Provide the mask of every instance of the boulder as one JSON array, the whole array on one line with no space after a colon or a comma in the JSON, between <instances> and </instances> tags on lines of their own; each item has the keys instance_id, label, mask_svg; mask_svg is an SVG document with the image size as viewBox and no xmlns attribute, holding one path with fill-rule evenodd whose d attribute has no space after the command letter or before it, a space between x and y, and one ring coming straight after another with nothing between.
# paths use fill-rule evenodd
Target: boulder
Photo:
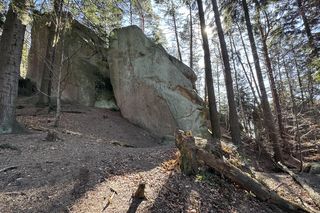
<instances>
[{"instance_id":1,"label":"boulder","mask_svg":"<svg viewBox=\"0 0 320 213\"><path fill-rule=\"evenodd\" d=\"M187 130L192 130L193 134L198 135L206 134L207 130L205 119L203 102L194 89L194 84L196 80L196 75L190 68L166 52L162 46L156 44L146 37L140 28L133 26L122 28L112 31L110 38L110 44L107 56L109 66L110 78L117 104L123 116L130 121L146 129L159 136L172 135L176 128Z\"/></svg>"},{"instance_id":2,"label":"boulder","mask_svg":"<svg viewBox=\"0 0 320 213\"><path fill-rule=\"evenodd\" d=\"M59 68L62 50L65 60L62 70L62 101L88 106L92 106L116 110L120 109L123 116L131 122L144 128L156 135L165 138L173 134L176 129L191 130L195 136L207 134L206 119L203 101L196 92L194 87L196 79L195 73L187 66L166 52L164 48L148 39L138 27L132 26L114 30L111 34L109 40L109 46L90 29L70 17L65 37L65 44L63 48L59 40L57 47L54 66ZM36 83L38 89L41 88L42 75L44 68L44 58L46 51L48 36L48 20L50 16L43 14L35 17L31 31L32 37L29 59L27 77ZM58 69L55 68L53 73L52 94L56 96Z\"/></svg>"}]
</instances>

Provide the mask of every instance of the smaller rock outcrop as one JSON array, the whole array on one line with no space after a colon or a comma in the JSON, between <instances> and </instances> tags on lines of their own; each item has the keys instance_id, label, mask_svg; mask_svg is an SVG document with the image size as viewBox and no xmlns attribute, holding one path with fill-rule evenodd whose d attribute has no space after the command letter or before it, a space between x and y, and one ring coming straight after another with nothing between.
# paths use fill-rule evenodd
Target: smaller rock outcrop
<instances>
[{"instance_id":1,"label":"smaller rock outcrop","mask_svg":"<svg viewBox=\"0 0 320 213\"><path fill-rule=\"evenodd\" d=\"M62 72L62 101L76 103L87 106L92 106L96 105L101 107L108 106L115 108L114 98L109 96L113 93L109 78L109 74L106 54L107 46L106 42L101 39L91 30L74 19L70 18L68 21L65 36L63 51L60 40L58 41L54 65L54 69L52 75L52 93L53 99L56 95L58 68L61 63L61 52L64 51L64 60ZM45 57L47 49L47 44L49 28L48 24L51 16L45 14L35 16L32 27L31 34L31 46L30 50L27 77L36 83L38 89L40 90L42 82L42 77L45 64Z\"/></svg>"}]
</instances>

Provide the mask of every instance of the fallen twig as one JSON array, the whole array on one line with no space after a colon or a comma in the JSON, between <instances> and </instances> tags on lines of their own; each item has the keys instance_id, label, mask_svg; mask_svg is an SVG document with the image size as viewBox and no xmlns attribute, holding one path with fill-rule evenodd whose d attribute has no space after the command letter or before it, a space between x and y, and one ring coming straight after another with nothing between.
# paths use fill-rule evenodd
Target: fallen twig
<instances>
[{"instance_id":1,"label":"fallen twig","mask_svg":"<svg viewBox=\"0 0 320 213\"><path fill-rule=\"evenodd\" d=\"M63 110L60 112L67 113L78 114L87 113L83 111L69 110Z\"/></svg>"},{"instance_id":2,"label":"fallen twig","mask_svg":"<svg viewBox=\"0 0 320 213\"><path fill-rule=\"evenodd\" d=\"M62 132L67 134L79 136L82 136L82 133L78 132L76 132L72 131L66 129L62 130Z\"/></svg>"},{"instance_id":3,"label":"fallen twig","mask_svg":"<svg viewBox=\"0 0 320 213\"><path fill-rule=\"evenodd\" d=\"M102 213L105 209L106 211L106 209L112 202L113 197L118 194L114 189L110 188L110 189L112 193L110 197L109 197L107 202L102 211Z\"/></svg>"},{"instance_id":4,"label":"fallen twig","mask_svg":"<svg viewBox=\"0 0 320 213\"><path fill-rule=\"evenodd\" d=\"M282 181L281 183L280 183L277 185L272 189L270 190L272 191L276 191L279 187L283 185Z\"/></svg>"},{"instance_id":5,"label":"fallen twig","mask_svg":"<svg viewBox=\"0 0 320 213\"><path fill-rule=\"evenodd\" d=\"M135 146L133 145L128 144L116 141L112 141L111 143L112 145L126 147L131 148L135 148Z\"/></svg>"},{"instance_id":6,"label":"fallen twig","mask_svg":"<svg viewBox=\"0 0 320 213\"><path fill-rule=\"evenodd\" d=\"M42 127L40 126L38 127L31 125L27 127L31 128L30 129L37 131L48 131L48 128Z\"/></svg>"},{"instance_id":7,"label":"fallen twig","mask_svg":"<svg viewBox=\"0 0 320 213\"><path fill-rule=\"evenodd\" d=\"M17 166L11 166L7 167L3 169L0 170L0 174L2 172L5 172L16 169L19 167Z\"/></svg>"}]
</instances>

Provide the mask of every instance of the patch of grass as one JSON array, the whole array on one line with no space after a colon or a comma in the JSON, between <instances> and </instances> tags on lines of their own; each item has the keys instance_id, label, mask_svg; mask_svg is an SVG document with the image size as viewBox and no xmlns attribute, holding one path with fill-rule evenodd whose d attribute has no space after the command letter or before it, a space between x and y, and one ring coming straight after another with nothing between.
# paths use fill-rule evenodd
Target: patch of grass
<instances>
[{"instance_id":1,"label":"patch of grass","mask_svg":"<svg viewBox=\"0 0 320 213\"><path fill-rule=\"evenodd\" d=\"M7 143L3 144L0 144L0 149L6 149L15 150L15 151L19 150L17 147Z\"/></svg>"}]
</instances>

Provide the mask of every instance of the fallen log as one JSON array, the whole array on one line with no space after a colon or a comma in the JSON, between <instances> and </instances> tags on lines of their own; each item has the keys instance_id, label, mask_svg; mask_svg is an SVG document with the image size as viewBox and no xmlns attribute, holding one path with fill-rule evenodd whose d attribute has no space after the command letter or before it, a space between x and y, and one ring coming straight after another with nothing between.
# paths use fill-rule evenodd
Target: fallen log
<instances>
[{"instance_id":1,"label":"fallen log","mask_svg":"<svg viewBox=\"0 0 320 213\"><path fill-rule=\"evenodd\" d=\"M320 195L301 178L296 174L292 171L287 168L286 166L279 162L278 163L279 167L284 171L290 175L303 189L307 192L315 204L319 207L320 207Z\"/></svg>"},{"instance_id":2,"label":"fallen log","mask_svg":"<svg viewBox=\"0 0 320 213\"><path fill-rule=\"evenodd\" d=\"M286 211L293 212L315 212L310 209L291 202L284 199L274 192L264 186L255 179L248 174L242 171L225 160L217 157L212 153L205 148L200 148L195 144L197 143L194 137L187 135L182 131L178 131L175 135L176 141L176 145L180 151L181 161L180 165L183 172L189 174L196 174L198 168L203 164L213 169L248 191L253 193L259 200L273 204Z\"/></svg>"}]
</instances>

